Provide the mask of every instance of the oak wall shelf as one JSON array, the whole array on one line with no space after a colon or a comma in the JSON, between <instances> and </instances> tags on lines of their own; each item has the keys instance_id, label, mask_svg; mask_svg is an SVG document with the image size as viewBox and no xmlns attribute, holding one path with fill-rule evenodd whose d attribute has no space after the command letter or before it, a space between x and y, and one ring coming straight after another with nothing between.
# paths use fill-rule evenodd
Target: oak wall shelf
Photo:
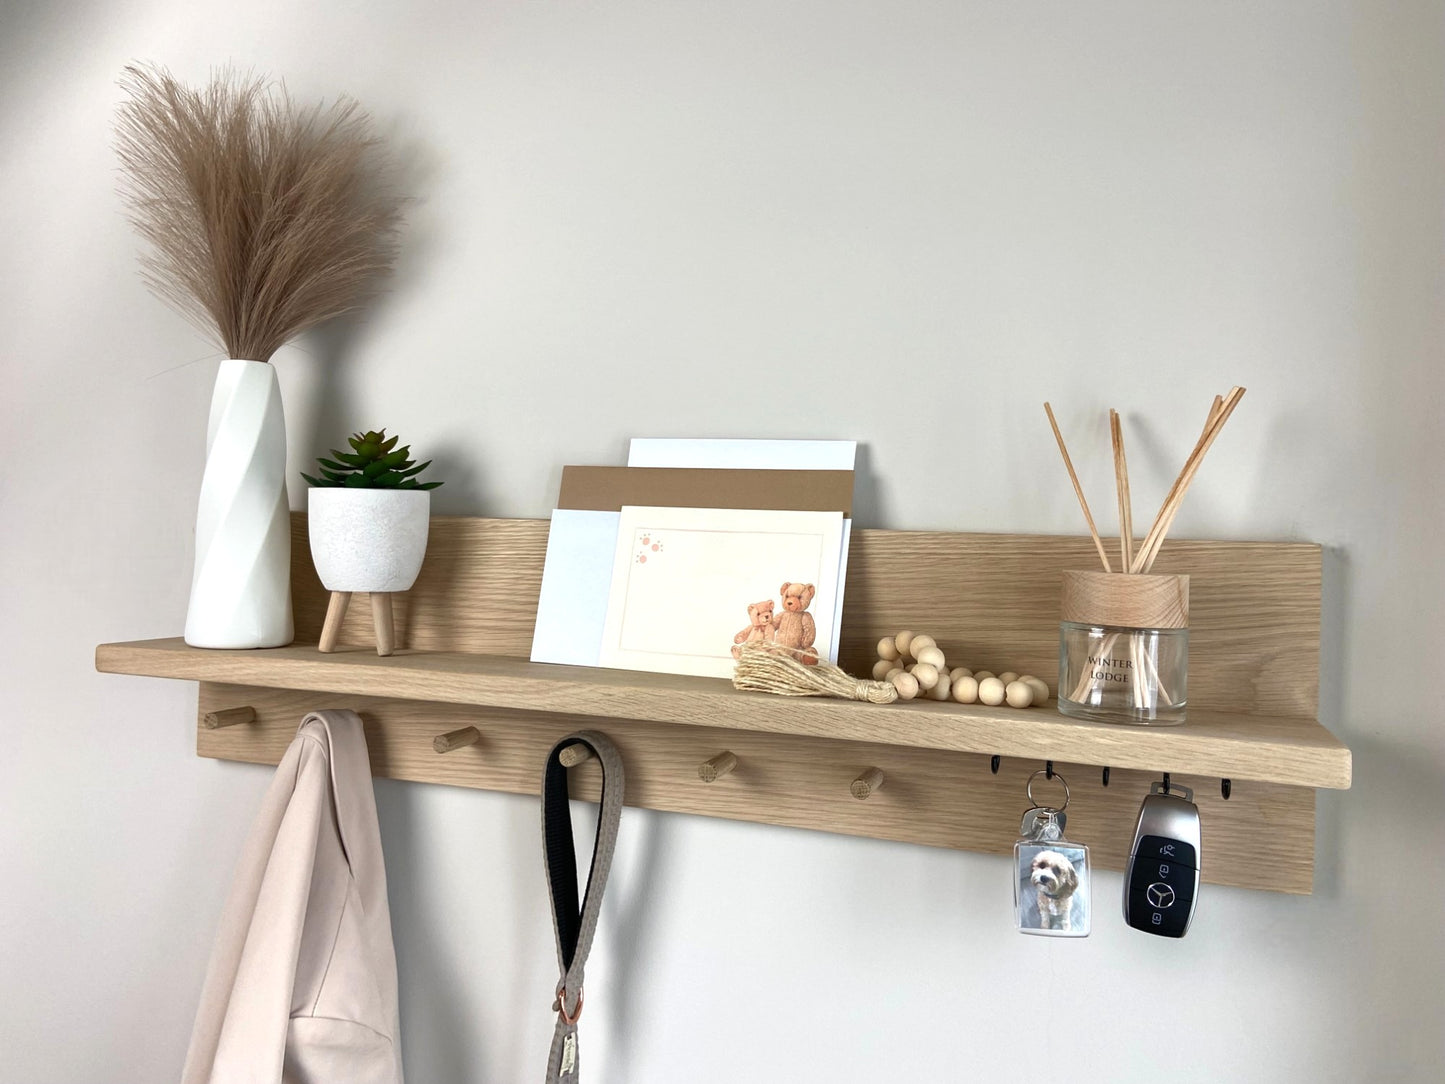
<instances>
[{"instance_id":1,"label":"oak wall shelf","mask_svg":"<svg viewBox=\"0 0 1445 1084\"><path fill-rule=\"evenodd\" d=\"M1023 710L918 702L886 706L741 693L719 680L528 663L547 522L436 517L422 575L413 591L397 598L397 655L377 657L361 618L347 620L337 654L316 650L327 598L310 566L304 515L293 516L293 576L298 642L287 648L233 652L189 648L179 638L100 645L95 662L101 671L200 681L198 753L228 759L276 764L306 710L352 706L364 716L375 775L536 794L543 755L557 737L583 726L607 730L628 760L630 805L997 853L1010 851L1023 807L1023 780L1048 760L1070 780L1070 833L1089 841L1102 868L1122 868L1134 813L1148 783L1165 771L1196 790L1207 834L1205 881L1290 892L1312 890L1315 789L1350 786L1351 752L1314 719L1318 682L1320 551L1316 546L1287 543L1170 542L1156 567L1192 573L1191 707L1184 727L1138 729L1067 719L1050 706ZM1059 571L1090 564L1088 539L857 530L850 559L841 657L854 672L865 672L876 636L910 625L935 636L963 665L1028 668L1055 684ZM849 788L869 769L887 781L859 802ZM582 793L595 786L595 764L570 769ZM700 781L699 769L720 760L733 766L710 784ZM251 708L253 720L222 727L207 726L206 718L241 718L239 708ZM436 740L468 726L481 736L463 743Z\"/></svg>"},{"instance_id":2,"label":"oak wall shelf","mask_svg":"<svg viewBox=\"0 0 1445 1084\"><path fill-rule=\"evenodd\" d=\"M219 651L189 647L179 638L100 645L95 660L99 671L240 685L543 712L589 719L632 720L988 754L1324 788L1349 788L1351 753L1320 724L1304 717L1254 717L1228 712L1191 711L1187 727L1148 728L1093 723L1062 717L1052 705L1022 710L922 701L883 705L812 698L771 698L759 709L759 694L740 692L721 679L542 664L507 657L403 651L386 658L360 647L323 655L314 644L253 651Z\"/></svg>"}]
</instances>

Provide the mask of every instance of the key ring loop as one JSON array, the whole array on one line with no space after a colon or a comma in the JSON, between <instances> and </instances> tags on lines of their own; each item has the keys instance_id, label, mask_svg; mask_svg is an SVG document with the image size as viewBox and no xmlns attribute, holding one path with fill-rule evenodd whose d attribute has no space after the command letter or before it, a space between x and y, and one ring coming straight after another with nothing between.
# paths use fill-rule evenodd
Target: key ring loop
<instances>
[{"instance_id":1,"label":"key ring loop","mask_svg":"<svg viewBox=\"0 0 1445 1084\"><path fill-rule=\"evenodd\" d=\"M1032 786L1035 779L1040 776L1044 776L1048 774L1044 768L1036 771L1029 777L1026 787L1026 793L1029 800L1032 804L1031 808L1051 808L1041 806L1032 793ZM1067 782L1059 772L1054 771L1051 777L1063 786L1065 795L1063 804L1057 808L1055 812L1063 812L1068 806L1071 794Z\"/></svg>"},{"instance_id":2,"label":"key ring loop","mask_svg":"<svg viewBox=\"0 0 1445 1084\"><path fill-rule=\"evenodd\" d=\"M584 990L579 988L577 1008L575 1014L569 1016L566 1005L567 997L567 991L565 985L558 992L553 1004L553 1010L559 1013L563 1021L569 1026L575 1026L582 1013L584 1002Z\"/></svg>"}]
</instances>

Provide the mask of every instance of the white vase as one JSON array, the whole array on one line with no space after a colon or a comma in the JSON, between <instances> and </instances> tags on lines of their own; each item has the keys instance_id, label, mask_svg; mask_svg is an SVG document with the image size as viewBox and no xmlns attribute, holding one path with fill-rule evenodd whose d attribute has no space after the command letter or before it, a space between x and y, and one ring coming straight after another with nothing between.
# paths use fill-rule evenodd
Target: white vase
<instances>
[{"instance_id":1,"label":"white vase","mask_svg":"<svg viewBox=\"0 0 1445 1084\"><path fill-rule=\"evenodd\" d=\"M312 488L308 492L308 531L313 563L325 589L334 592L392 593L409 590L417 578L426 552L430 515L430 491L421 490L333 488Z\"/></svg>"},{"instance_id":2,"label":"white vase","mask_svg":"<svg viewBox=\"0 0 1445 1084\"><path fill-rule=\"evenodd\" d=\"M195 563L184 640L192 646L210 648L261 648L288 645L294 637L290 584L290 527L285 478L287 449L283 408L275 370L269 363L232 359L222 362L214 388L207 433L207 456L197 514Z\"/></svg>"}]
</instances>

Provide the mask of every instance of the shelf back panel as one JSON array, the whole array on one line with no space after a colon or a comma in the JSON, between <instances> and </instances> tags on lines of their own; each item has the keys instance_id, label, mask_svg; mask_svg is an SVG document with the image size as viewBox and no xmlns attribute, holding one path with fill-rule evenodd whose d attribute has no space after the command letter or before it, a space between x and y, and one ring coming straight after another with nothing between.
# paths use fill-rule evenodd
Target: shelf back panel
<instances>
[{"instance_id":1,"label":"shelf back panel","mask_svg":"<svg viewBox=\"0 0 1445 1084\"><path fill-rule=\"evenodd\" d=\"M196 750L203 757L276 765L308 710L349 707L363 718L374 776L538 796L545 754L558 740L579 729L601 729L618 745L627 769L626 805L993 854L1010 854L1026 806L1025 783L1041 761L1004 757L995 776L986 755L803 736L685 726L641 720L582 718L545 712L520 712L433 702L205 683L200 684L200 714L244 706L255 709L255 721L213 730L198 725ZM1205 831L1203 879L1212 884L1307 894L1312 888L1316 794L1311 788L1249 781L1236 782L1226 802L1217 778L1176 775L1172 781L1193 788ZM1068 836L1089 843L1096 868L1123 870L1140 800L1158 774L1114 769L1105 788L1099 766L1058 762L1054 767L1069 783ZM479 743L439 755L431 745L436 736L468 725L481 731ZM571 768L572 797L596 801L599 777L594 763ZM725 750L739 758L735 771L712 784L700 780L697 766ZM883 785L864 801L853 797L849 784L870 766L883 771ZM1109 881L1095 886L1094 905L1100 915L1115 914ZM1062 789L1040 777L1034 790L1042 801L1062 801Z\"/></svg>"},{"instance_id":2,"label":"shelf back panel","mask_svg":"<svg viewBox=\"0 0 1445 1084\"><path fill-rule=\"evenodd\" d=\"M860 530L853 532L846 587L840 662L860 677L871 671L877 638L907 628L933 635L953 665L1033 673L1057 687L1060 577L1063 570L1097 568L1097 557L1087 537ZM1161 551L1155 571L1190 574L1190 707L1272 716L1317 715L1321 579L1321 547L1300 543L1169 540ZM424 566L413 590L393 598L399 645L417 649L529 657L549 521L434 516ZM298 642L319 640L327 598L310 561L305 514L293 513L293 588ZM373 642L369 606L352 606L340 642L359 645Z\"/></svg>"}]
</instances>

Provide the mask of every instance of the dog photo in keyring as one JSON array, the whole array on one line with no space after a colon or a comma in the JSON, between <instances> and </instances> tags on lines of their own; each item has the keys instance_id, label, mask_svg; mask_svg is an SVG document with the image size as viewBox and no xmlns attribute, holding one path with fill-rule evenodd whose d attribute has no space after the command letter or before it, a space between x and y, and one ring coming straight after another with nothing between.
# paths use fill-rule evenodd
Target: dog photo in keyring
<instances>
[{"instance_id":1,"label":"dog photo in keyring","mask_svg":"<svg viewBox=\"0 0 1445 1084\"><path fill-rule=\"evenodd\" d=\"M1084 937L1090 933L1090 901L1087 848L1060 841L1052 843L1021 844L1016 847L1017 866L1016 897L1018 926L1022 932L1058 936Z\"/></svg>"}]
</instances>

